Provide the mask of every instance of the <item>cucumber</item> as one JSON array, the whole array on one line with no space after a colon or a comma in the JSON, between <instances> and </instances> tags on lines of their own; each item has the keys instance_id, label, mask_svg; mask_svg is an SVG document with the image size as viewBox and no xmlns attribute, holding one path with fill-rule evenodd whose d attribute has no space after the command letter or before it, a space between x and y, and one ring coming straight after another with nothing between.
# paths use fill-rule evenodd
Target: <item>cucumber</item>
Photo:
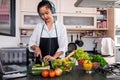
<instances>
[{"instance_id":1,"label":"cucumber","mask_svg":"<svg viewBox=\"0 0 120 80\"><path fill-rule=\"evenodd\" d=\"M33 76L39 76L40 75L42 70L32 70L31 73Z\"/></svg>"}]
</instances>

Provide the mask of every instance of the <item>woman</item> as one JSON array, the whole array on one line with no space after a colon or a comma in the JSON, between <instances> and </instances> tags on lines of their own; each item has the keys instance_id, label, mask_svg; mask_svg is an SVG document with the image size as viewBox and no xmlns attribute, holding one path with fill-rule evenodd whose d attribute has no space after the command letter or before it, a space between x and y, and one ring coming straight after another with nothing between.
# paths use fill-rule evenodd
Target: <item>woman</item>
<instances>
[{"instance_id":1,"label":"woman","mask_svg":"<svg viewBox=\"0 0 120 80\"><path fill-rule=\"evenodd\" d=\"M35 28L29 42L29 49L30 51L34 51L36 57L40 56L43 60L44 61L50 61L55 59L59 57L62 58L64 58L66 50L67 50L68 41L67 38L67 34L66 29L63 24L61 24L54 20L53 15L54 12L52 10L53 6L52 6L51 2L47 1L43 1L39 3L37 9L38 13L43 20L44 22L38 24Z\"/></svg>"}]
</instances>

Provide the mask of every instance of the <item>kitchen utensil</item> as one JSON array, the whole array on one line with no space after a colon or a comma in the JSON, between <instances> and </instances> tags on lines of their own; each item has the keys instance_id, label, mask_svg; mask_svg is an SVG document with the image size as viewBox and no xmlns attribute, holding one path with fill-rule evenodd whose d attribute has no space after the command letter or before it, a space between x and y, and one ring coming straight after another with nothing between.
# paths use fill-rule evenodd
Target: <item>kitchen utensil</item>
<instances>
[{"instance_id":1,"label":"kitchen utensil","mask_svg":"<svg viewBox=\"0 0 120 80\"><path fill-rule=\"evenodd\" d=\"M35 64L42 64L43 61L41 57L40 56L40 55L37 57L36 58Z\"/></svg>"},{"instance_id":2,"label":"kitchen utensil","mask_svg":"<svg viewBox=\"0 0 120 80\"><path fill-rule=\"evenodd\" d=\"M78 41L78 33L77 35L77 39L75 40L75 44L77 44L78 45L80 41L79 39Z\"/></svg>"},{"instance_id":3,"label":"kitchen utensil","mask_svg":"<svg viewBox=\"0 0 120 80\"><path fill-rule=\"evenodd\" d=\"M78 44L79 47L81 47L85 44L84 43L81 38L82 36L80 34L80 40Z\"/></svg>"},{"instance_id":4,"label":"kitchen utensil","mask_svg":"<svg viewBox=\"0 0 120 80\"><path fill-rule=\"evenodd\" d=\"M73 41L73 35L71 35L71 41L68 45L68 52L72 52L72 51L77 49L77 47L75 43Z\"/></svg>"}]
</instances>

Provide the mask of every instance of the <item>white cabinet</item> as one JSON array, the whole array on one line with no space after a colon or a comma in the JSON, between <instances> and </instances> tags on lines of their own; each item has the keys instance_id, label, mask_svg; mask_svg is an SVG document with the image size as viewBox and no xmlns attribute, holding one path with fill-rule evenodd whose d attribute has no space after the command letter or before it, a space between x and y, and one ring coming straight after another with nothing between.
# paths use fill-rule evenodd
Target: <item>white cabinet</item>
<instances>
[{"instance_id":1,"label":"white cabinet","mask_svg":"<svg viewBox=\"0 0 120 80\"><path fill-rule=\"evenodd\" d=\"M116 8L115 11L115 28L120 28L120 9L118 8Z\"/></svg>"},{"instance_id":2,"label":"white cabinet","mask_svg":"<svg viewBox=\"0 0 120 80\"><path fill-rule=\"evenodd\" d=\"M77 0L68 0L70 1L66 0L60 0L60 12L67 13L96 13L96 8L85 8L75 7L74 5Z\"/></svg>"},{"instance_id":3,"label":"white cabinet","mask_svg":"<svg viewBox=\"0 0 120 80\"><path fill-rule=\"evenodd\" d=\"M31 12L33 13L25 12L21 12L21 23L20 28L23 29L34 29L34 28L38 23L43 22L43 21L38 14L39 13L35 13ZM57 16L60 14L54 14L53 16L56 21L59 17Z\"/></svg>"},{"instance_id":4,"label":"white cabinet","mask_svg":"<svg viewBox=\"0 0 120 80\"><path fill-rule=\"evenodd\" d=\"M42 0L20 0L21 7L21 11L32 12L37 12L37 7L38 3Z\"/></svg>"},{"instance_id":5,"label":"white cabinet","mask_svg":"<svg viewBox=\"0 0 120 80\"><path fill-rule=\"evenodd\" d=\"M37 12L37 6L40 1L43 1L41 0L20 0L21 7L21 11L30 12ZM57 12L58 10L58 4L57 0L50 0L55 4L56 10Z\"/></svg>"},{"instance_id":6,"label":"white cabinet","mask_svg":"<svg viewBox=\"0 0 120 80\"><path fill-rule=\"evenodd\" d=\"M23 29L34 29L34 28L37 24L38 23L42 21L42 20L38 15L38 13L33 13L25 12L21 12L21 24L20 28Z\"/></svg>"},{"instance_id":7,"label":"white cabinet","mask_svg":"<svg viewBox=\"0 0 120 80\"><path fill-rule=\"evenodd\" d=\"M114 24L115 28L114 26L115 30L115 44L116 46L120 46L120 9L119 8L115 8L114 11L115 15L114 16L114 21L115 19Z\"/></svg>"},{"instance_id":8,"label":"white cabinet","mask_svg":"<svg viewBox=\"0 0 120 80\"><path fill-rule=\"evenodd\" d=\"M82 14L64 14L66 13L60 15L61 17L60 18L61 22L65 25L67 29L86 29L90 28L90 29L92 28L96 28L96 15L88 14L90 15Z\"/></svg>"}]
</instances>

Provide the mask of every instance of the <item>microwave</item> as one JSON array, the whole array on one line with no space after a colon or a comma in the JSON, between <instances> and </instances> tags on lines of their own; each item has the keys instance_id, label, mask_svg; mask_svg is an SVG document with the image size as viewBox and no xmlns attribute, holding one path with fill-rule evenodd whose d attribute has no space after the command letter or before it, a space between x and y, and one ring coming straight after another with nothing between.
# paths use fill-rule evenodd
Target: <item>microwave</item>
<instances>
[{"instance_id":1,"label":"microwave","mask_svg":"<svg viewBox=\"0 0 120 80\"><path fill-rule=\"evenodd\" d=\"M63 24L64 24L67 29L85 29L92 28L96 28L96 15L94 14L81 14L83 13L79 14L70 14L66 13L68 14L62 13L61 14L60 19Z\"/></svg>"}]
</instances>

